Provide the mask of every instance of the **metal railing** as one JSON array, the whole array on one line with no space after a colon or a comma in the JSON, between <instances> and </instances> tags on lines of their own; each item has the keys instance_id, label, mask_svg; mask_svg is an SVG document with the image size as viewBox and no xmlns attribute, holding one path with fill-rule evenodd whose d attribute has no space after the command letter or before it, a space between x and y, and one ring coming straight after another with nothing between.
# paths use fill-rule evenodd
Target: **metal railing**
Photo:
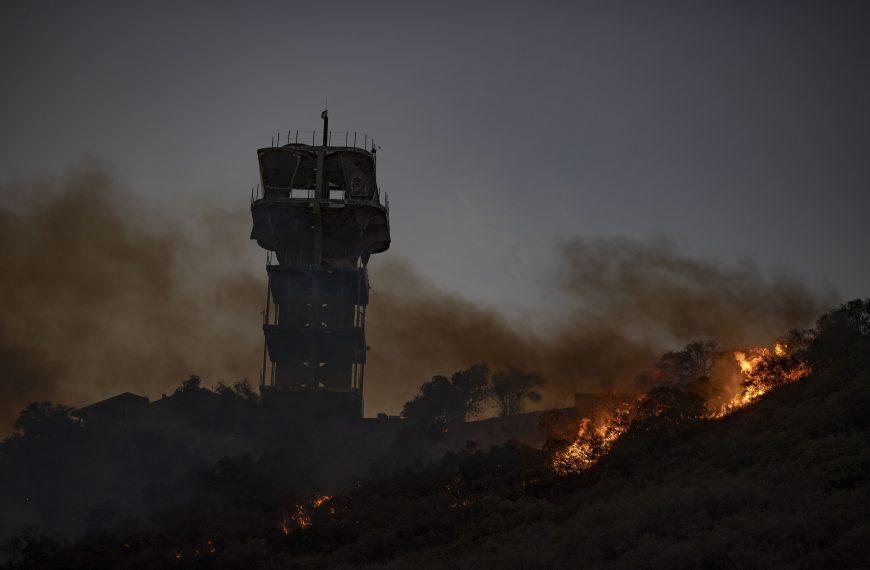
<instances>
[{"instance_id":1,"label":"metal railing","mask_svg":"<svg viewBox=\"0 0 870 570\"><path fill-rule=\"evenodd\" d=\"M333 198L329 196L329 191L327 191L327 195L322 201L323 203L346 204L374 204L383 207L389 214L389 198L388 193L384 191L382 187L379 187L374 200L362 199L349 197L346 190L342 190L343 195L339 198ZM286 200L302 202L309 202L314 200L315 189L290 189L287 196L281 199ZM251 188L250 195L250 202L252 206L255 202L265 198L265 194L262 189L259 183Z\"/></svg>"},{"instance_id":2,"label":"metal railing","mask_svg":"<svg viewBox=\"0 0 870 570\"><path fill-rule=\"evenodd\" d=\"M380 148L375 144L375 140L364 133L352 131L327 131L327 146L341 148L356 148L366 150L370 152L375 152ZM314 146L320 146L323 141L323 131L311 130L306 131L300 130L278 131L272 138L271 147L277 147L286 144L302 144Z\"/></svg>"}]
</instances>

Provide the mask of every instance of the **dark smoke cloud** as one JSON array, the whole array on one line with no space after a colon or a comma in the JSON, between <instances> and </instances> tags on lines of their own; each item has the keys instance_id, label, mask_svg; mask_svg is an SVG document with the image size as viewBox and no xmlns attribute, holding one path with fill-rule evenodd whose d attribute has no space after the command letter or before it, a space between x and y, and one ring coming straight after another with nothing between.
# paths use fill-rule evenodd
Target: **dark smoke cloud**
<instances>
[{"instance_id":1,"label":"dark smoke cloud","mask_svg":"<svg viewBox=\"0 0 870 570\"><path fill-rule=\"evenodd\" d=\"M4 432L28 401L49 399L77 406L127 390L155 397L177 386L187 374L197 373L209 383L246 377L255 383L263 347L259 314L265 297L265 273L249 238L249 212L193 211L181 223L163 215L151 215L100 168L86 165L61 182L37 181L0 188L4 202L19 202L15 210L0 210L0 423ZM627 390L662 351L696 339L713 338L727 346L768 340L792 327L806 325L833 300L813 293L796 279L782 275L769 277L750 264L729 267L686 257L666 243L647 244L626 240L579 239L561 244L556 292L566 297L564 313L550 324L521 322L429 285L413 267L389 251L372 266L373 295L368 317L369 364L366 371L366 412L397 411L427 378L484 361L494 368L513 366L542 373L550 382L544 406L568 405L575 390Z\"/></svg>"},{"instance_id":2,"label":"dark smoke cloud","mask_svg":"<svg viewBox=\"0 0 870 570\"><path fill-rule=\"evenodd\" d=\"M786 273L767 275L751 262L730 266L689 257L680 253L669 241L662 239L647 244L624 239L576 239L563 245L561 250L567 277L562 284L576 301L578 309L588 319L620 323L621 329L677 342L709 337L730 346L768 341L790 327L806 325L835 300L833 294L817 294L796 278Z\"/></svg>"},{"instance_id":3,"label":"dark smoke cloud","mask_svg":"<svg viewBox=\"0 0 870 570\"><path fill-rule=\"evenodd\" d=\"M2 189L3 200L21 203L14 211L0 210L0 325L0 432L6 431L23 405L33 400L49 399L70 404L82 404L127 390L154 396L179 384L186 374L196 373L211 379L255 378L261 345L257 330L261 283L252 275L228 265L246 244L247 236L239 218L213 211L191 231L142 214L142 207L97 166L83 166L61 182L46 180L11 185Z\"/></svg>"},{"instance_id":4,"label":"dark smoke cloud","mask_svg":"<svg viewBox=\"0 0 870 570\"><path fill-rule=\"evenodd\" d=\"M514 323L495 311L479 307L459 296L432 288L405 262L393 259L379 266L373 278L372 306L367 319L369 343L372 347L367 374L370 384L378 384L367 391L367 410L396 409L412 395L421 382L434 373L448 373L476 362L486 362L492 369L512 366L542 373L550 381L549 404L569 405L570 386L603 388L612 378L632 376L657 355L657 347L651 343L628 338L615 323L568 324L544 331Z\"/></svg>"},{"instance_id":5,"label":"dark smoke cloud","mask_svg":"<svg viewBox=\"0 0 870 570\"><path fill-rule=\"evenodd\" d=\"M807 326L825 308L833 304L833 296L816 294L795 278L784 274L767 276L751 263L730 267L684 256L665 240L647 244L624 239L575 239L560 245L559 268L555 281L567 297L564 313L549 329L511 322L495 311L484 309L450 293L431 288L407 263L393 259L377 268L369 320L369 340L373 347L367 372L373 386L368 392L367 409L395 409L412 395L416 386L433 372L446 373L481 360L496 368L512 366L542 373L549 381L545 406L569 405L573 391L633 391L636 375L649 368L662 352L696 340L711 339L728 348L769 341L795 327Z\"/></svg>"}]
</instances>

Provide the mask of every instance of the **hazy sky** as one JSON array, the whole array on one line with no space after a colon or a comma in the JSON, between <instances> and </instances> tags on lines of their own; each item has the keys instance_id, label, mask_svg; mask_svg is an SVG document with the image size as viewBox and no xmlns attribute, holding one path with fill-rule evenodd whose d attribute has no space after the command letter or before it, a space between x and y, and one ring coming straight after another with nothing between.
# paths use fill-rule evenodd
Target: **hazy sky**
<instances>
[{"instance_id":1,"label":"hazy sky","mask_svg":"<svg viewBox=\"0 0 870 570\"><path fill-rule=\"evenodd\" d=\"M368 132L381 144L378 179L391 198L394 248L387 254L410 257L439 283L478 300L529 308L548 305L539 283L551 276L553 243L574 235L649 238L666 233L686 252L732 262L752 258L765 268L793 270L819 286L832 285L846 298L870 294L870 197L870 2L722 2L527 2L237 2L5 2L0 5L0 185L37 175L61 175L85 155L104 160L125 186L178 213L207 207L248 208L248 189L257 182L256 147L268 145L275 130L317 128L323 100L328 97L332 129ZM251 256L261 255L252 241Z\"/></svg>"}]
</instances>

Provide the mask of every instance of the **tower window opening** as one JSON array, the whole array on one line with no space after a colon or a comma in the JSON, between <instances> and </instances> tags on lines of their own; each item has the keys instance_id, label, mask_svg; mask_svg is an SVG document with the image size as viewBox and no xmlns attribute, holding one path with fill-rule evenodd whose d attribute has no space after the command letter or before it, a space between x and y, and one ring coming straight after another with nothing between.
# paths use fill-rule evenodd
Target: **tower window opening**
<instances>
[{"instance_id":1,"label":"tower window opening","mask_svg":"<svg viewBox=\"0 0 870 570\"><path fill-rule=\"evenodd\" d=\"M313 190L307 189L301 189L295 188L291 190L290 197L294 199L311 199L313 195Z\"/></svg>"}]
</instances>

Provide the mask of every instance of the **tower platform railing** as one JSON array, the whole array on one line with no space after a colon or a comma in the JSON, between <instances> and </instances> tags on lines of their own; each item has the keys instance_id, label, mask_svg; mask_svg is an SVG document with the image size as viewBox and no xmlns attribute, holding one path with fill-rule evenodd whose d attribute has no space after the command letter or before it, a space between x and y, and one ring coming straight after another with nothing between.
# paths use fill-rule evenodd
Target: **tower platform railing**
<instances>
[{"instance_id":1,"label":"tower platform railing","mask_svg":"<svg viewBox=\"0 0 870 570\"><path fill-rule=\"evenodd\" d=\"M327 146L333 148L354 148L370 152L379 148L375 143L374 138L370 137L365 133L354 131L334 131L330 130L327 134ZM271 146L278 147L289 144L296 144L312 146L321 146L323 131L313 130L289 130L287 131L278 131L272 139Z\"/></svg>"}]
</instances>

